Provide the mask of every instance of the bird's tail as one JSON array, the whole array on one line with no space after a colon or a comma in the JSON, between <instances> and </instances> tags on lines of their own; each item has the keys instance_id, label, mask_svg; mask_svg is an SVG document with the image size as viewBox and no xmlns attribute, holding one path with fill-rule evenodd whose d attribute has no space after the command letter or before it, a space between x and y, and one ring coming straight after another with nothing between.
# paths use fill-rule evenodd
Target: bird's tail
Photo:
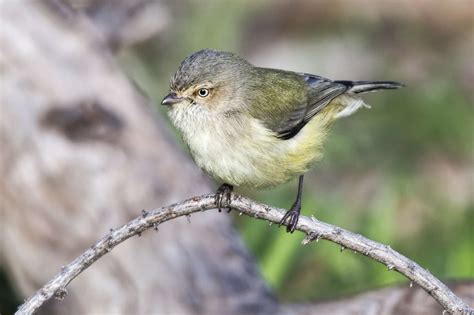
<instances>
[{"instance_id":1,"label":"bird's tail","mask_svg":"<svg viewBox=\"0 0 474 315\"><path fill-rule=\"evenodd\" d=\"M347 91L352 93L344 94L346 98L342 110L335 115L334 118L339 118L348 116L352 114L362 107L366 107L370 108L370 106L364 103L364 101L360 98L353 95L355 94L359 94L368 92L373 91L385 89L396 89L404 86L398 82L386 81L333 81L347 86Z\"/></svg>"},{"instance_id":2,"label":"bird's tail","mask_svg":"<svg viewBox=\"0 0 474 315\"><path fill-rule=\"evenodd\" d=\"M389 81L334 81L334 82L342 84L348 87L348 91L357 94L384 89L397 89L403 87L404 85L397 82Z\"/></svg>"}]
</instances>

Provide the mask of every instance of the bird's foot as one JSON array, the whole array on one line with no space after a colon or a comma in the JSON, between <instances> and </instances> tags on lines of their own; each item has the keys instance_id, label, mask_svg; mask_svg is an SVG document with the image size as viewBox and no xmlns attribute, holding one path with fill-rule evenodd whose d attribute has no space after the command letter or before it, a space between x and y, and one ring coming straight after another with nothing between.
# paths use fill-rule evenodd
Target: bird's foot
<instances>
[{"instance_id":1,"label":"bird's foot","mask_svg":"<svg viewBox=\"0 0 474 315\"><path fill-rule=\"evenodd\" d=\"M231 210L230 206L231 202L231 194L233 190L233 186L224 183L217 189L215 197L215 203L220 213L222 208L228 208L228 212L232 211Z\"/></svg>"},{"instance_id":2,"label":"bird's foot","mask_svg":"<svg viewBox=\"0 0 474 315\"><path fill-rule=\"evenodd\" d=\"M301 209L301 205L299 202L295 202L291 208L285 214L281 220L279 224L280 227L283 224L287 223L286 231L289 233L293 233L295 230L298 222Z\"/></svg>"}]
</instances>

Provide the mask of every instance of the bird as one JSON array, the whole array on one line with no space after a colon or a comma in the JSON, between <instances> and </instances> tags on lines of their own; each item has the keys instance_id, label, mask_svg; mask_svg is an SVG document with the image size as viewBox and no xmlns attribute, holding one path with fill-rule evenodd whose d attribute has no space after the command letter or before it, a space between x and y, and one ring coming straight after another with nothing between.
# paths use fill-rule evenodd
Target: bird
<instances>
[{"instance_id":1,"label":"bird","mask_svg":"<svg viewBox=\"0 0 474 315\"><path fill-rule=\"evenodd\" d=\"M203 49L188 56L181 62L170 82L170 91L160 103L168 107L167 113L173 125L177 128L188 147L193 160L205 173L222 183L215 194L215 202L219 210L227 205L230 212L231 194L235 186L256 189L270 188L298 178L297 194L294 203L281 219L280 224L286 225L287 232L293 233L296 229L300 214L304 175L321 159L328 129L332 123L340 118L348 116L367 106L359 96L363 93L380 90L401 88L402 84L391 81L367 81L333 80L317 75L255 66L235 53L208 49Z\"/></svg>"}]
</instances>

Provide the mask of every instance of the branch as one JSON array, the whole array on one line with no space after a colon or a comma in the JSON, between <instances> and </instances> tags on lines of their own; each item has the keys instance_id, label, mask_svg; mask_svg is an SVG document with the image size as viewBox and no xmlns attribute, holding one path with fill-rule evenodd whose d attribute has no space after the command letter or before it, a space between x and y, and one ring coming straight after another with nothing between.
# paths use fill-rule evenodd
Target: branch
<instances>
[{"instance_id":1,"label":"branch","mask_svg":"<svg viewBox=\"0 0 474 315\"><path fill-rule=\"evenodd\" d=\"M181 216L189 216L194 213L215 208L214 194L195 197L166 207L148 211L142 211L142 215L115 230L111 229L109 233L68 265L63 267L58 274L24 303L20 307L16 314L32 314L45 302L53 296L62 300L67 293L66 286L76 277L101 257L112 250L115 246L135 235L140 236L146 229L153 228L158 231L159 224ZM409 259L387 246L373 241L359 235L330 224L319 221L313 217L309 218L301 216L296 229L307 235L303 241L303 245L322 239L328 240L369 257L387 266L388 270L395 270L402 274L425 290L448 312L454 314L474 314L474 310L466 304L445 285L428 271ZM231 208L249 216L265 220L272 223L279 223L283 215L283 210L259 203L237 194L232 194Z\"/></svg>"}]
</instances>

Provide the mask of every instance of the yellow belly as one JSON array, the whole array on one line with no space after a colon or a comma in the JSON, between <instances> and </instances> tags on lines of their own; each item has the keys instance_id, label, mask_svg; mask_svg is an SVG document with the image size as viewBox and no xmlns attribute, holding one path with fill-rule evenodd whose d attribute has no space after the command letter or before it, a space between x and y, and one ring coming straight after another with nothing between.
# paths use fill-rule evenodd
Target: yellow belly
<instances>
[{"instance_id":1,"label":"yellow belly","mask_svg":"<svg viewBox=\"0 0 474 315\"><path fill-rule=\"evenodd\" d=\"M322 146L326 136L326 130L333 117L333 112L329 109L317 115L293 138L286 140L276 138L274 134L257 122L240 131L232 140L227 136L228 141L216 140L211 140L214 144L211 150L208 145L201 143L194 148L190 145L192 154L197 164L207 173L219 181L234 185L255 188L266 188L278 185L288 181L308 171L322 156Z\"/></svg>"}]
</instances>

